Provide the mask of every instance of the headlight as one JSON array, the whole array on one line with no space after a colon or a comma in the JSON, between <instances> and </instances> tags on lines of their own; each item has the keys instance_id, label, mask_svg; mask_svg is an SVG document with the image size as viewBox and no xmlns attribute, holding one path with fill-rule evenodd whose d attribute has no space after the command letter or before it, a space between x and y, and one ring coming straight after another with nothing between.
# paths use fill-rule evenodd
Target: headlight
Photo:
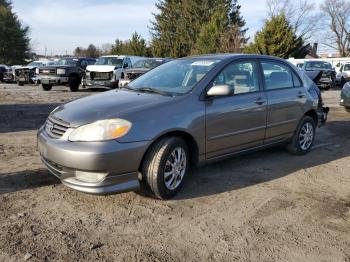
<instances>
[{"instance_id":1,"label":"headlight","mask_svg":"<svg viewBox=\"0 0 350 262\"><path fill-rule=\"evenodd\" d=\"M39 68L36 68L35 70L35 74L38 75L39 73Z\"/></svg>"},{"instance_id":2,"label":"headlight","mask_svg":"<svg viewBox=\"0 0 350 262\"><path fill-rule=\"evenodd\" d=\"M97 121L93 123L81 126L74 130L69 136L69 141L104 141L119 138L127 134L130 129L132 125L129 121L121 119L109 119L107 120L103 120Z\"/></svg>"},{"instance_id":3,"label":"headlight","mask_svg":"<svg viewBox=\"0 0 350 262\"><path fill-rule=\"evenodd\" d=\"M57 73L58 75L62 75L66 74L66 70L64 69L57 69Z\"/></svg>"}]
</instances>

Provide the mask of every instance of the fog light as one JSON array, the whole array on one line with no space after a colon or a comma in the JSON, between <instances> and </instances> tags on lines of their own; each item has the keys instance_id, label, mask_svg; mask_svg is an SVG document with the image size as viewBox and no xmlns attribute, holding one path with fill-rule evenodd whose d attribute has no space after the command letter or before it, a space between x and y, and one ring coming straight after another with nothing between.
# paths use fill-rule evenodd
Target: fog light
<instances>
[{"instance_id":1,"label":"fog light","mask_svg":"<svg viewBox=\"0 0 350 262\"><path fill-rule=\"evenodd\" d=\"M75 175L77 179L85 182L96 183L102 181L107 175L107 173L88 172L80 171L75 171Z\"/></svg>"}]
</instances>

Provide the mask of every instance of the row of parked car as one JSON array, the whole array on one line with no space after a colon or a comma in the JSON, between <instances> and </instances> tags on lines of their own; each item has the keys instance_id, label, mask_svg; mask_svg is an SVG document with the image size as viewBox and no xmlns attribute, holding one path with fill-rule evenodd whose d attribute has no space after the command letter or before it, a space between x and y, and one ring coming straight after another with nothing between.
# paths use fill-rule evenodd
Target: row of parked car
<instances>
[{"instance_id":1,"label":"row of parked car","mask_svg":"<svg viewBox=\"0 0 350 262\"><path fill-rule=\"evenodd\" d=\"M54 85L67 85L73 92L78 90L80 85L83 87L102 87L115 88L122 87L146 72L164 63L171 60L167 58L147 58L134 56L112 55L107 56L102 56L98 59L90 58L68 57L55 61L34 61L26 66L18 66L8 67L4 65L0 67L0 80L7 82L16 82L21 86L28 83L41 84L43 89L47 91L51 90Z\"/></svg>"},{"instance_id":2,"label":"row of parked car","mask_svg":"<svg viewBox=\"0 0 350 262\"><path fill-rule=\"evenodd\" d=\"M319 88L327 90L335 86L343 87L346 82L350 81L350 61L340 62L334 67L329 63L325 61L316 60L314 61L306 61L302 63L296 63L296 66L306 73L311 79L315 79L318 84Z\"/></svg>"}]
</instances>

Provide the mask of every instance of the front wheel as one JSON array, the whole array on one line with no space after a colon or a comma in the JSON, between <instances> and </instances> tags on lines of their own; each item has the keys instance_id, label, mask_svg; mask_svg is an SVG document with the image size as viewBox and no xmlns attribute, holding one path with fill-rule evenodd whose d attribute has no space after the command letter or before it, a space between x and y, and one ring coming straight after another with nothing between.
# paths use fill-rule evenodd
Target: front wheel
<instances>
[{"instance_id":1,"label":"front wheel","mask_svg":"<svg viewBox=\"0 0 350 262\"><path fill-rule=\"evenodd\" d=\"M17 85L20 86L24 86L24 82L20 81L17 81Z\"/></svg>"},{"instance_id":2,"label":"front wheel","mask_svg":"<svg viewBox=\"0 0 350 262\"><path fill-rule=\"evenodd\" d=\"M146 155L142 168L142 179L141 183L146 190L155 196L160 199L168 199L176 195L176 194L180 189L187 174L189 169L189 154L187 145L184 140L178 137L165 137L152 146Z\"/></svg>"},{"instance_id":3,"label":"front wheel","mask_svg":"<svg viewBox=\"0 0 350 262\"><path fill-rule=\"evenodd\" d=\"M79 90L79 86L81 81L80 82L79 78L75 77L70 77L69 80L68 85L69 83L70 90L73 92L77 92Z\"/></svg>"},{"instance_id":4,"label":"front wheel","mask_svg":"<svg viewBox=\"0 0 350 262\"><path fill-rule=\"evenodd\" d=\"M52 88L52 84L42 84L42 89L45 91L50 91Z\"/></svg>"},{"instance_id":5,"label":"front wheel","mask_svg":"<svg viewBox=\"0 0 350 262\"><path fill-rule=\"evenodd\" d=\"M314 120L309 116L304 116L300 122L295 132L291 142L287 145L287 150L291 153L297 155L302 155L306 154L311 151L312 146L315 138L315 134L316 124Z\"/></svg>"}]
</instances>

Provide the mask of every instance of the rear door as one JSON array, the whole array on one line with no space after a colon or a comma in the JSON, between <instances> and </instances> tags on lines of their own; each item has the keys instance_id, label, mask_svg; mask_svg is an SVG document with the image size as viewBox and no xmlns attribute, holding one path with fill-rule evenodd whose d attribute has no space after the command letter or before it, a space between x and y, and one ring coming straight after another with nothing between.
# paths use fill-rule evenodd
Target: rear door
<instances>
[{"instance_id":1,"label":"rear door","mask_svg":"<svg viewBox=\"0 0 350 262\"><path fill-rule=\"evenodd\" d=\"M262 60L261 65L264 81L264 88L267 95L268 104L267 109L267 125L265 143L275 142L279 140L283 140L293 135L293 134L303 113L303 106L306 101L306 97L305 90L302 86L302 82L299 77L292 68L292 67L285 63L274 60Z\"/></svg>"},{"instance_id":2,"label":"rear door","mask_svg":"<svg viewBox=\"0 0 350 262\"><path fill-rule=\"evenodd\" d=\"M234 96L219 97L206 101L206 144L207 160L215 157L262 145L264 140L266 125L266 111L267 101L262 88L258 62L254 60L239 60L230 64L223 69L215 79L212 85L229 85L234 92Z\"/></svg>"}]
</instances>

